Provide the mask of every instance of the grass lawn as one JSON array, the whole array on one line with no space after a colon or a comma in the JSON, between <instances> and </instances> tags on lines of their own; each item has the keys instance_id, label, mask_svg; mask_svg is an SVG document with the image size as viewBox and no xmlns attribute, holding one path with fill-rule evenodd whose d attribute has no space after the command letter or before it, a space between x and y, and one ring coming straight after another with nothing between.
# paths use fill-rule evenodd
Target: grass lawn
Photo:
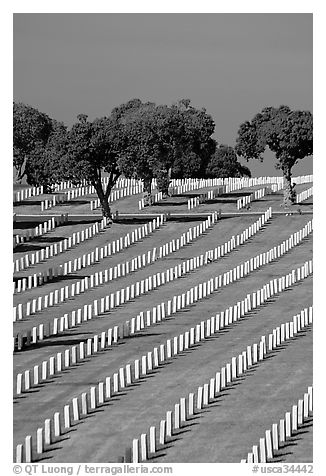
<instances>
[{"instance_id":1,"label":"grass lawn","mask_svg":"<svg viewBox=\"0 0 326 476\"><path fill-rule=\"evenodd\" d=\"M280 324L289 320L303 308L312 304L312 276L273 299L235 324L175 358L117 396L77 424L42 456L45 462L91 462L95 463L116 462L135 438L160 421L179 399L208 381L223 365ZM158 455L153 462L240 462L274 422L278 422L312 383L312 329L308 329L253 369L192 420ZM32 434L69 401L92 386L166 341L241 300L273 278L282 276L312 257L312 235L300 245L276 261L255 271L245 278L224 288L157 325L144 330L136 337L125 339L121 344L97 354L14 400L14 445L21 443L26 435ZM258 234L226 257L167 284L99 317L35 346L14 354L14 375L41 363L47 358L100 332L134 317L138 313L187 290L197 284L220 274L273 247L304 226L312 216L296 215L291 217L277 216ZM242 231L258 218L244 215L220 220L199 239L175 253L123 278L113 281L14 324L14 332L21 332L41 323L48 322L110 293L177 264L225 242L232 236ZM67 279L51 283L14 296L14 304L22 303L76 281L86 275L103 270L134 257L177 237L199 222L167 221L163 227L126 250L84 269ZM140 225L130 224L113 224L108 230L62 254L19 273L15 277L26 276L75 258L113 240ZM308 424L306 431L296 435L291 446L286 447L277 457L281 461L312 461L312 429ZM257 210L265 211L270 204L278 211L281 197L277 194L254 203ZM136 209L137 196L120 201L130 210ZM219 209L218 203L201 205L192 212ZM85 226L77 223L66 229L69 234ZM54 241L68 235L60 235L60 228L51 232ZM236 204L224 203L225 210L236 210ZM170 205L175 211L180 205Z\"/></svg>"}]
</instances>

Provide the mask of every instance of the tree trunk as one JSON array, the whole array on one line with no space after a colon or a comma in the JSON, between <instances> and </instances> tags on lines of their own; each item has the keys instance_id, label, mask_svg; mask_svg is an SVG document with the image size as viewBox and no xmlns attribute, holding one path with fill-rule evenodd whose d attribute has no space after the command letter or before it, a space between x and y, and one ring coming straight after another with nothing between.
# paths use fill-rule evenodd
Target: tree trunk
<instances>
[{"instance_id":1,"label":"tree trunk","mask_svg":"<svg viewBox=\"0 0 326 476\"><path fill-rule=\"evenodd\" d=\"M143 178L144 188L144 192L147 192L150 196L151 192L151 186L152 178L148 179L148 178L144 179Z\"/></svg>"},{"instance_id":2,"label":"tree trunk","mask_svg":"<svg viewBox=\"0 0 326 476\"><path fill-rule=\"evenodd\" d=\"M108 201L107 197L102 200L100 198L101 203L102 215L107 218L112 219L112 217L111 210Z\"/></svg>"},{"instance_id":3,"label":"tree trunk","mask_svg":"<svg viewBox=\"0 0 326 476\"><path fill-rule=\"evenodd\" d=\"M52 193L52 189L50 185L51 184L45 183L42 184L43 188L43 193L50 194Z\"/></svg>"},{"instance_id":4,"label":"tree trunk","mask_svg":"<svg viewBox=\"0 0 326 476\"><path fill-rule=\"evenodd\" d=\"M17 167L15 167L17 172L16 179L20 184L25 175L26 165L27 160L27 156L25 156L24 161Z\"/></svg>"},{"instance_id":5,"label":"tree trunk","mask_svg":"<svg viewBox=\"0 0 326 476\"><path fill-rule=\"evenodd\" d=\"M283 198L283 204L284 208L287 208L291 206L295 203L295 194L294 189L291 183L292 174L291 173L291 169L286 169L288 170L283 170L284 187Z\"/></svg>"},{"instance_id":6,"label":"tree trunk","mask_svg":"<svg viewBox=\"0 0 326 476\"><path fill-rule=\"evenodd\" d=\"M144 187L144 198L146 203L150 206L152 205L151 188L151 186L152 178L145 178L143 179Z\"/></svg>"},{"instance_id":7,"label":"tree trunk","mask_svg":"<svg viewBox=\"0 0 326 476\"><path fill-rule=\"evenodd\" d=\"M160 171L157 175L157 186L159 191L162 192L163 196L167 196L168 194L168 190L170 181L168 176L168 172L166 171Z\"/></svg>"},{"instance_id":8,"label":"tree trunk","mask_svg":"<svg viewBox=\"0 0 326 476\"><path fill-rule=\"evenodd\" d=\"M172 168L171 166L168 170L168 188L169 188L171 181L172 172ZM167 189L167 196L169 196L169 193Z\"/></svg>"},{"instance_id":9,"label":"tree trunk","mask_svg":"<svg viewBox=\"0 0 326 476\"><path fill-rule=\"evenodd\" d=\"M108 195L104 193L101 181L97 181L93 183L93 185L96 190L99 199L101 204L102 213L103 217L107 218L112 219L111 209L110 208L108 200L109 194Z\"/></svg>"}]
</instances>

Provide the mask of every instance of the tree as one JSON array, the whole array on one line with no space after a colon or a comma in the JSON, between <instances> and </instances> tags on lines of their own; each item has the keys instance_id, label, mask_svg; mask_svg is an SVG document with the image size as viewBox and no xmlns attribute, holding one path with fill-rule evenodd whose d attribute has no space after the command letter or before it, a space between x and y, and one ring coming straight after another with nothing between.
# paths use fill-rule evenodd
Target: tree
<instances>
[{"instance_id":1,"label":"tree","mask_svg":"<svg viewBox=\"0 0 326 476\"><path fill-rule=\"evenodd\" d=\"M36 110L26 112L23 104L23 110L28 119L24 120L27 126L18 127L22 121L17 114L17 125L15 131L16 147L22 157L28 153L28 161L25 169L29 183L46 187L60 180L71 180L74 184L83 180L94 186L100 200L103 216L112 217L108 201L110 193L121 173L128 178L143 179L145 190L150 193L152 179L156 178L160 190L167 193L172 173L179 177L203 176L210 156L215 149L215 141L210 137L214 130L214 122L204 109L198 110L192 107L189 100L182 100L171 107L150 102L144 103L138 99L134 99L113 109L110 116L89 121L87 115L81 114L77 117L78 121L68 131L63 124L52 120ZM103 186L103 172L108 173L108 184ZM33 132L28 135L24 128ZM29 122L33 125L28 128ZM22 141L27 134L27 139Z\"/></svg>"},{"instance_id":2,"label":"tree","mask_svg":"<svg viewBox=\"0 0 326 476\"><path fill-rule=\"evenodd\" d=\"M247 161L251 158L255 158L264 161L262 155L267 146L274 153L277 159L276 169L282 169L284 181L284 195L283 202L285 207L292 205L295 201L295 195L293 187L291 183L292 172L292 168L299 160L311 155L313 151L313 121L311 112L307 111L292 110L287 106L282 105L278 108L269 107L265 108L253 118L251 122L247 121L240 125L236 142L236 152L239 156L244 157Z\"/></svg>"},{"instance_id":3,"label":"tree","mask_svg":"<svg viewBox=\"0 0 326 476\"><path fill-rule=\"evenodd\" d=\"M42 185L45 192L50 192L54 183L57 183L65 179L71 179L72 177L68 175L68 170L65 163L65 159L67 136L67 130L64 124L56 121L52 120L52 130L46 143L38 142L29 154L29 158L26 164L24 173L25 173L28 185Z\"/></svg>"},{"instance_id":4,"label":"tree","mask_svg":"<svg viewBox=\"0 0 326 476\"><path fill-rule=\"evenodd\" d=\"M52 120L45 114L30 106L23 103L19 103L13 102L13 164L17 171L18 176L18 180L20 180L24 177L26 167L29 163L34 155L38 156L40 151L46 144L53 128Z\"/></svg>"},{"instance_id":5,"label":"tree","mask_svg":"<svg viewBox=\"0 0 326 476\"><path fill-rule=\"evenodd\" d=\"M95 188L101 204L103 216L111 218L111 211L108 201L111 191L117 180L120 174L117 163L118 157L123 147L124 138L119 129L119 121L114 117L105 117L89 122L86 115L81 114L77 117L78 122L74 124L67 134L67 140L65 145L66 151L63 155L63 161L68 172L68 176L77 181L85 180ZM105 187L102 179L104 171L108 174L108 181Z\"/></svg>"},{"instance_id":6,"label":"tree","mask_svg":"<svg viewBox=\"0 0 326 476\"><path fill-rule=\"evenodd\" d=\"M216 150L214 154L211 158L208 164L206 172L206 176L212 178L217 177L221 178L234 177L242 177L244 176L251 177L251 173L249 169L241 164L238 160L237 156L233 148L229 146L221 144Z\"/></svg>"},{"instance_id":7,"label":"tree","mask_svg":"<svg viewBox=\"0 0 326 476\"><path fill-rule=\"evenodd\" d=\"M142 179L144 183L144 190L150 194L151 192L151 183L154 176L153 168L158 157L159 142L157 135L158 130L156 122L157 117L155 115L156 105L153 103L143 103L139 100L134 99L114 110L113 113L118 121L124 141L124 146L119 155L118 162L118 166L121 173L128 178Z\"/></svg>"},{"instance_id":8,"label":"tree","mask_svg":"<svg viewBox=\"0 0 326 476\"><path fill-rule=\"evenodd\" d=\"M46 191L51 190L51 185L62 180L69 180L76 184L83 180L94 186L101 203L103 215L111 218L111 212L108 201L112 189L121 173L117 163L119 157L123 154L126 141L122 120L124 114L138 107L140 100L134 100L114 109L110 117L104 117L90 122L85 114L81 114L77 117L78 121L68 130L64 125L49 118L35 109L22 104L14 105L14 155L17 166L21 169L25 161L25 172L28 184L37 185L43 185ZM107 174L108 181L106 185L103 184L103 173Z\"/></svg>"},{"instance_id":9,"label":"tree","mask_svg":"<svg viewBox=\"0 0 326 476\"><path fill-rule=\"evenodd\" d=\"M214 130L214 123L211 117L207 115L204 109L200 111L190 106L190 100L183 100L172 106L162 105L157 106L153 103L142 103L138 100L132 100L133 107L124 109L120 119L123 124L127 145L118 162L120 170L128 177L134 177L144 180L144 190L151 193L151 180L156 177L158 187L163 193L167 194L171 177L182 178L193 176L203 176L209 156L215 149L215 141L210 137Z\"/></svg>"},{"instance_id":10,"label":"tree","mask_svg":"<svg viewBox=\"0 0 326 476\"><path fill-rule=\"evenodd\" d=\"M211 116L207 114L205 108L197 109L192 106L190 99L182 99L173 106L178 112L180 116L180 128L178 132L179 152L176 156L173 165L171 174L173 178L205 178L207 166L216 149L217 142L211 137L215 129L215 124Z\"/></svg>"}]
</instances>

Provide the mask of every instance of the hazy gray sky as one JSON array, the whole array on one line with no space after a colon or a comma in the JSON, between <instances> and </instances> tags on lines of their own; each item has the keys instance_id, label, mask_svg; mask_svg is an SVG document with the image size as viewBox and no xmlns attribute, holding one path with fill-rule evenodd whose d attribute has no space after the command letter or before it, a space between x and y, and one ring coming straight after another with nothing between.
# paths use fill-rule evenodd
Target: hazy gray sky
<instances>
[{"instance_id":1,"label":"hazy gray sky","mask_svg":"<svg viewBox=\"0 0 326 476\"><path fill-rule=\"evenodd\" d=\"M234 145L239 123L251 118L265 106L288 105L292 108L312 110L313 25L312 14L285 13L275 14L222 14L218 13L204 14L35 14L14 14L14 100L27 103L70 126L79 113L87 113L91 119L109 114L113 107L134 98L168 104L182 98L190 98L196 107L205 107L216 123L215 136L219 142ZM279 174L270 155L263 165L254 160L247 163L254 175ZM294 169L295 174L312 172L312 161L307 159Z\"/></svg>"}]
</instances>

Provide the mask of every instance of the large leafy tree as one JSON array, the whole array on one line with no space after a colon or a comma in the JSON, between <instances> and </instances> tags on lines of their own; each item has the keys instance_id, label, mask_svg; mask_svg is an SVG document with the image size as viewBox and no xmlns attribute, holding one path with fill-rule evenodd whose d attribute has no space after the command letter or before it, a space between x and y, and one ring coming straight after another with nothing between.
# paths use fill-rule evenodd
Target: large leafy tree
<instances>
[{"instance_id":1,"label":"large leafy tree","mask_svg":"<svg viewBox=\"0 0 326 476\"><path fill-rule=\"evenodd\" d=\"M111 213L108 200L111 191L121 173L117 165L117 160L124 149L125 139L122 117L125 113L139 106L140 100L134 100L114 109L110 117L104 117L91 122L86 115L80 114L77 118L77 122L68 130L64 125L49 118L35 109L23 104L14 105L14 158L17 168L22 169L23 164L27 182L32 185L43 185L46 191L51 191L51 185L62 180L70 180L76 184L83 180L94 186L101 203L102 211L104 216L111 217ZM109 182L104 186L103 177L105 173Z\"/></svg>"},{"instance_id":2,"label":"large leafy tree","mask_svg":"<svg viewBox=\"0 0 326 476\"><path fill-rule=\"evenodd\" d=\"M30 106L20 102L14 102L13 107L13 164L17 172L17 177L20 181L24 176L27 165L31 170L31 164L35 156L39 156L39 153L46 144L53 129L53 121L45 114Z\"/></svg>"},{"instance_id":3,"label":"large leafy tree","mask_svg":"<svg viewBox=\"0 0 326 476\"><path fill-rule=\"evenodd\" d=\"M35 132L34 136L44 138L31 141L28 149L29 157L26 172L30 184L47 186L61 180L71 180L76 183L83 180L93 185L100 200L104 216L110 217L111 213L108 201L111 190L120 175L142 179L146 190L150 193L152 178L157 177L159 189L167 193L172 172L178 177L203 176L209 157L215 149L215 141L210 137L214 130L214 122L204 109L198 110L192 107L189 100L182 100L171 107L164 105L158 106L151 102L144 103L138 99L134 99L118 107L114 108L110 116L90 121L84 113L78 116L78 120L68 131L63 124L49 120L49 130L43 134ZM103 173L107 173L108 181L107 186L103 185ZM40 112L39 124L47 123Z\"/></svg>"},{"instance_id":4,"label":"large leafy tree","mask_svg":"<svg viewBox=\"0 0 326 476\"><path fill-rule=\"evenodd\" d=\"M207 115L205 110L198 110L192 107L189 100L183 100L170 107L165 105L157 105L153 103L142 103L138 100L133 100L134 107L124 110L122 121L127 145L119 160L119 168L126 176L141 178L144 182L145 190L150 193L152 178L157 178L158 187L163 193L167 193L171 177L182 178L193 176L204 176L206 165L211 154L215 149L215 141L210 137L214 130L214 123L211 117Z\"/></svg>"},{"instance_id":5,"label":"large leafy tree","mask_svg":"<svg viewBox=\"0 0 326 476\"><path fill-rule=\"evenodd\" d=\"M118 166L121 173L128 178L142 179L144 183L144 188L149 194L151 191L151 182L155 174L154 170L159 159L159 150L160 146L159 141L158 118L156 111L156 105L153 103L143 103L139 100L133 100L118 108L118 121L124 141L124 146L119 155ZM112 114L117 114L115 109Z\"/></svg>"},{"instance_id":6,"label":"large leafy tree","mask_svg":"<svg viewBox=\"0 0 326 476\"><path fill-rule=\"evenodd\" d=\"M264 161L262 155L267 146L274 153L277 159L276 169L282 169L284 180L284 206L288 207L295 202L295 194L291 183L292 173L292 168L299 160L311 155L313 151L313 118L311 112L296 110L292 111L289 107L283 105L278 108L270 107L264 108L261 113L255 115L251 122L247 121L240 125L236 142L236 153L247 160L254 158Z\"/></svg>"},{"instance_id":7,"label":"large leafy tree","mask_svg":"<svg viewBox=\"0 0 326 476\"><path fill-rule=\"evenodd\" d=\"M65 163L65 157L67 141L67 130L63 123L52 120L52 130L46 143L38 142L30 153L24 170L28 184L33 185L43 185L45 191L50 192L54 183L57 183L64 179L71 179L71 177Z\"/></svg>"},{"instance_id":8,"label":"large leafy tree","mask_svg":"<svg viewBox=\"0 0 326 476\"><path fill-rule=\"evenodd\" d=\"M197 109L190 105L190 99L182 99L171 107L176 110L180 118L180 128L178 132L178 137L179 149L172 166L171 174L173 178L202 178L206 176L206 172L207 166L216 148L216 141L211 137L215 129L215 124L211 116L206 112L205 108Z\"/></svg>"},{"instance_id":9,"label":"large leafy tree","mask_svg":"<svg viewBox=\"0 0 326 476\"><path fill-rule=\"evenodd\" d=\"M76 181L85 180L94 187L100 200L103 216L111 218L111 211L108 201L111 191L117 180L120 174L117 163L118 158L124 146L124 137L117 117L104 117L90 122L86 115L80 114L77 121L67 133L67 139L65 145L65 152L63 155L63 162L68 172L69 177ZM108 180L106 185L104 185L103 178L105 172Z\"/></svg>"},{"instance_id":10,"label":"large leafy tree","mask_svg":"<svg viewBox=\"0 0 326 476\"><path fill-rule=\"evenodd\" d=\"M216 150L213 156L211 157L206 170L206 176L211 178L220 177L218 178L237 177L242 177L244 176L251 177L251 173L248 167L242 165L238 160L238 158L233 148L229 146L221 144Z\"/></svg>"}]
</instances>

